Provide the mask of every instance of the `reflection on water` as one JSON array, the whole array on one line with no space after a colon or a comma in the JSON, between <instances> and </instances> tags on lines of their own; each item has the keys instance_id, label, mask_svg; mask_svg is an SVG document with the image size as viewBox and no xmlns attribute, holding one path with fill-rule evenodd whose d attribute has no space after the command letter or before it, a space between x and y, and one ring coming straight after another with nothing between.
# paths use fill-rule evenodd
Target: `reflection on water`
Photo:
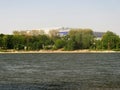
<instances>
[{"instance_id":1,"label":"reflection on water","mask_svg":"<svg viewBox=\"0 0 120 90\"><path fill-rule=\"evenodd\" d=\"M87 53L85 54L51 54L34 54L30 53L32 54L0 54L0 90L111 90L120 90L120 53L98 54Z\"/></svg>"}]
</instances>

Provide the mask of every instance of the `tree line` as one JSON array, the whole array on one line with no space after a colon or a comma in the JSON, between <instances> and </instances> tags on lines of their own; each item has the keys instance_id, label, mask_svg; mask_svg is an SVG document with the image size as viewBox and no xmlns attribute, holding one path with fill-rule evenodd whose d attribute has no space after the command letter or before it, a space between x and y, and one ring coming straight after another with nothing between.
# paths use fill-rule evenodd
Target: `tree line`
<instances>
[{"instance_id":1,"label":"tree line","mask_svg":"<svg viewBox=\"0 0 120 90\"><path fill-rule=\"evenodd\" d=\"M57 49L66 50L73 50L84 49L101 50L120 50L120 37L114 33L110 31L108 31L105 33L103 35L101 39L96 39L98 38L94 36L93 31L94 30L88 29L71 29L67 35L61 36L60 36L58 31L56 30L52 30L48 33L50 34L44 34L43 30L42 32L41 30L42 34L38 34L38 32L36 31L31 31L35 34L30 34L30 35L23 33L25 34L21 34L21 32L15 31L14 31L12 35L10 35L0 34L0 50L11 50L9 49L16 50L39 50L43 49L48 50L59 50Z\"/></svg>"}]
</instances>

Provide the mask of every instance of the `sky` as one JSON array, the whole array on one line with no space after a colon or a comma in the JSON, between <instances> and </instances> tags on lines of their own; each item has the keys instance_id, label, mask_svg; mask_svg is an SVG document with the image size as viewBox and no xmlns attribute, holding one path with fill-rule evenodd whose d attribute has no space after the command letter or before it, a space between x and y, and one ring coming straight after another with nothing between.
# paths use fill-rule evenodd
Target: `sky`
<instances>
[{"instance_id":1,"label":"sky","mask_svg":"<svg viewBox=\"0 0 120 90\"><path fill-rule=\"evenodd\" d=\"M105 32L109 30L119 35L120 35L120 0L0 0L0 33L7 34L13 34L11 33L15 30L29 30L36 29L49 28L60 27L79 28L89 28L93 30L94 31Z\"/></svg>"}]
</instances>

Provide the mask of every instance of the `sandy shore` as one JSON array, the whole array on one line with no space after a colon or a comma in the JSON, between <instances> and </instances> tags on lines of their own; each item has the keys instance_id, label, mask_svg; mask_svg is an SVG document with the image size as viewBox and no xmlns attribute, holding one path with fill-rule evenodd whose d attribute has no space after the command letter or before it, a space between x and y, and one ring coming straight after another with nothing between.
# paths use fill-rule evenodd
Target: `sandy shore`
<instances>
[{"instance_id":1,"label":"sandy shore","mask_svg":"<svg viewBox=\"0 0 120 90\"><path fill-rule=\"evenodd\" d=\"M4 51L0 52L1 53L120 53L120 51L116 51L106 50L102 51L94 50L80 50L68 51L54 50L40 50L38 51L8 51L2 52Z\"/></svg>"}]
</instances>

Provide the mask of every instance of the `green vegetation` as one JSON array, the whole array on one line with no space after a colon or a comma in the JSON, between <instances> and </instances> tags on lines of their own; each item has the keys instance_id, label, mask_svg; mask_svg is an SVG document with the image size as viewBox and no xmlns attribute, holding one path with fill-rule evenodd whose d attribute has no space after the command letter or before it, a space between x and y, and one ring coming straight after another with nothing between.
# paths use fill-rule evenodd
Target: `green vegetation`
<instances>
[{"instance_id":1,"label":"green vegetation","mask_svg":"<svg viewBox=\"0 0 120 90\"><path fill-rule=\"evenodd\" d=\"M119 52L120 48L120 37L114 33L110 31L108 31L102 36L101 40L94 40L93 46L91 46L95 48L93 49L100 50L118 50Z\"/></svg>"},{"instance_id":2,"label":"green vegetation","mask_svg":"<svg viewBox=\"0 0 120 90\"><path fill-rule=\"evenodd\" d=\"M120 37L114 33L109 31L106 32L101 39L98 40L94 35L92 30L90 29L71 29L68 34L69 35L63 36L59 36L57 30L51 30L49 33L49 35L44 34L44 33L45 32L41 31L42 34L36 34L39 32L35 31L35 33L33 30L33 34L29 35L24 33L23 34L20 32L15 31L14 30L13 35L8 35L0 34L0 49L1 51L8 50L39 50L43 49L56 50L58 49L67 50L89 49L96 50L120 50Z\"/></svg>"}]
</instances>

